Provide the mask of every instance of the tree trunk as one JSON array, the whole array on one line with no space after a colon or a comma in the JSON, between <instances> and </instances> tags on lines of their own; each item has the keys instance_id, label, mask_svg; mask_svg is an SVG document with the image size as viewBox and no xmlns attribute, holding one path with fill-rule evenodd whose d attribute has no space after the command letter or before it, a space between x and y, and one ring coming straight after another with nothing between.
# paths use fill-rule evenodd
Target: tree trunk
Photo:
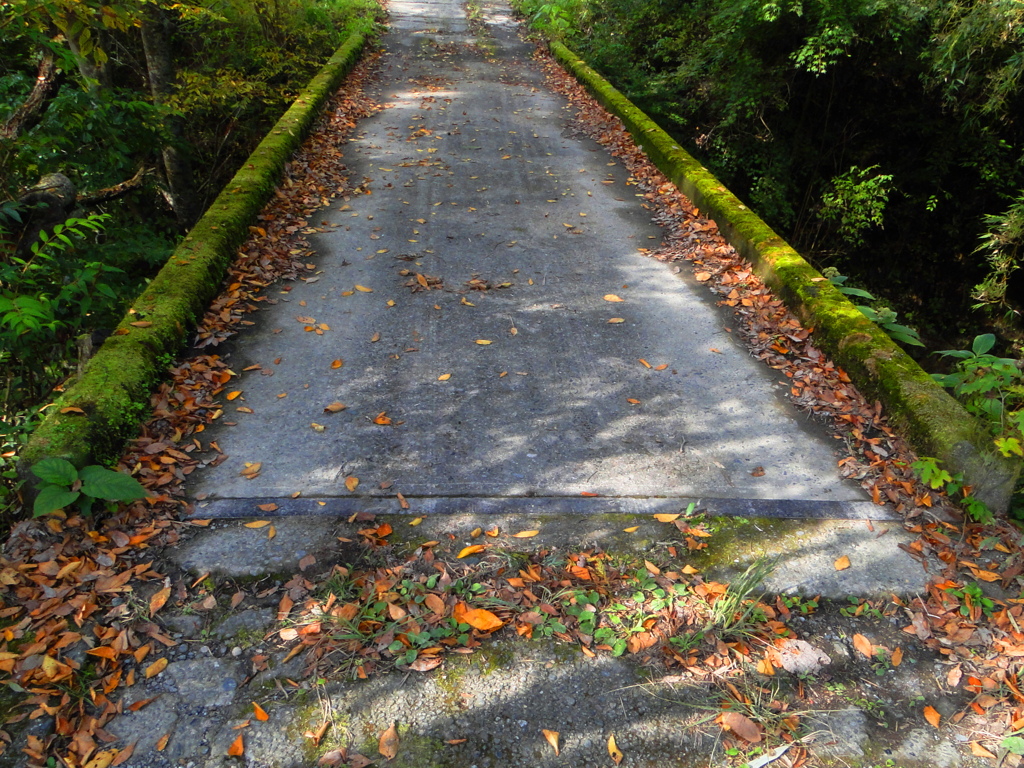
<instances>
[{"instance_id":1,"label":"tree trunk","mask_svg":"<svg viewBox=\"0 0 1024 768\"><path fill-rule=\"evenodd\" d=\"M54 54L49 50L44 50L42 59L39 64L35 83L32 90L24 101L10 116L0 128L0 139L15 139L21 134L38 124L44 114L49 103L56 95L60 87L58 71Z\"/></svg>"},{"instance_id":2,"label":"tree trunk","mask_svg":"<svg viewBox=\"0 0 1024 768\"><path fill-rule=\"evenodd\" d=\"M155 3L146 4L142 17L141 30L150 89L154 103L162 105L175 90L168 23L162 8ZM195 222L199 214L199 207L189 160L186 154L178 148L183 143L184 127L181 117L168 117L167 127L175 144L162 148L162 157L170 201L180 227L187 231Z\"/></svg>"}]
</instances>

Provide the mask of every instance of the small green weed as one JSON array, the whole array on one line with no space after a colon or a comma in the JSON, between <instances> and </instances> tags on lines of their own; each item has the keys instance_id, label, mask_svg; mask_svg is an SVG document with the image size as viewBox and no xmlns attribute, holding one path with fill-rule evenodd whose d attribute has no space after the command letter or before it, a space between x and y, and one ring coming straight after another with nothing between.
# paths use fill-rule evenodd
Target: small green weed
<instances>
[{"instance_id":1,"label":"small green weed","mask_svg":"<svg viewBox=\"0 0 1024 768\"><path fill-rule=\"evenodd\" d=\"M38 490L33 512L36 517L48 514L76 503L84 514L90 513L94 502L101 499L110 502L130 502L145 498L147 492L138 481L127 474L95 465L91 465L78 470L67 460L59 458L46 458L34 465L30 471L43 481Z\"/></svg>"}]
</instances>

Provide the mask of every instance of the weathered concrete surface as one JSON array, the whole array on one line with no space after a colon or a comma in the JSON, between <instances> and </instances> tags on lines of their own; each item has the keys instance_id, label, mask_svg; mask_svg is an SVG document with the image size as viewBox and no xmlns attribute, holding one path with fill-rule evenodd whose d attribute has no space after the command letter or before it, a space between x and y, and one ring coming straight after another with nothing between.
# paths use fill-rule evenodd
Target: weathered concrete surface
<instances>
[{"instance_id":1,"label":"weathered concrete surface","mask_svg":"<svg viewBox=\"0 0 1024 768\"><path fill-rule=\"evenodd\" d=\"M194 493L222 499L350 498L344 478L359 477L358 499L402 494L453 511L469 508L473 499L564 499L588 493L659 509L666 499L807 499L864 502L863 490L838 478L832 440L782 398L783 384L730 336L728 319L694 279L640 253L661 239L621 165L594 143L567 135L568 113L563 100L544 89L541 74L509 21L491 15L488 35L473 36L458 4L441 1L392 4L393 27L382 63L379 98L388 108L360 125L361 134L345 149L345 163L370 192L316 216L317 275L284 291L229 357L236 372L257 363L274 375L248 372L234 386L244 394L227 405L222 425L207 432L230 457L220 465L195 473ZM245 462L263 463L255 480L240 476ZM415 274L442 280L438 287L423 291ZM338 414L323 412L334 401L348 406ZM486 280L489 290L472 290L472 279ZM199 516L227 513L216 505ZM323 323L322 335L304 330Z\"/></svg>"}]
</instances>

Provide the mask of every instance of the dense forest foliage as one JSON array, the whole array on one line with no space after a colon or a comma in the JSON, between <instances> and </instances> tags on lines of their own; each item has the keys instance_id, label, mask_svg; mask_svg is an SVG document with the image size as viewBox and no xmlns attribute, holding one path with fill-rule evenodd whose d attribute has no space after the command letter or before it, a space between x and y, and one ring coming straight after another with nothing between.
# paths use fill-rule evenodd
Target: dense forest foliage
<instances>
[{"instance_id":1,"label":"dense forest foliage","mask_svg":"<svg viewBox=\"0 0 1024 768\"><path fill-rule=\"evenodd\" d=\"M543 0L524 0L520 8L548 32L559 35L675 136L819 268L832 267L868 289L919 329L932 348L960 345L981 330L994 330L1012 345L1024 339L1020 312L1024 302L1024 279L1017 273L1024 234L1024 82L1024 3L1014 0Z\"/></svg>"},{"instance_id":2,"label":"dense forest foliage","mask_svg":"<svg viewBox=\"0 0 1024 768\"><path fill-rule=\"evenodd\" d=\"M53 389L72 375L82 351L114 326L131 300L163 264L171 250L304 85L356 25L375 25L381 9L373 0L200 0L195 4L137 0L0 0L0 269L0 474L0 508L11 492L17 450Z\"/></svg>"}]
</instances>

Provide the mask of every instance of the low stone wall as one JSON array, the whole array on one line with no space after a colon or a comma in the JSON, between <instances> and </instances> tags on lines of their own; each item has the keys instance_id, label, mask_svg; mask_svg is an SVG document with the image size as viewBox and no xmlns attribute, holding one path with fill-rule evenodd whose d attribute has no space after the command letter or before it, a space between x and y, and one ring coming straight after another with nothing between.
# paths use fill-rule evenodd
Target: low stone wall
<instances>
[{"instance_id":1,"label":"low stone wall","mask_svg":"<svg viewBox=\"0 0 1024 768\"><path fill-rule=\"evenodd\" d=\"M937 383L879 327L870 321L838 290L649 117L562 43L550 42L551 53L606 109L618 116L658 168L709 218L713 219L729 243L754 266L757 273L806 325L815 327L815 341L843 367L863 394L882 403L890 419L920 455L936 456L951 473L961 472L978 497L996 512L1006 511L1021 466L1019 461L1004 458L995 451L990 433Z\"/></svg>"},{"instance_id":2,"label":"low stone wall","mask_svg":"<svg viewBox=\"0 0 1024 768\"><path fill-rule=\"evenodd\" d=\"M119 454L149 410L150 393L167 368L168 357L175 357L217 293L240 244L250 235L248 227L273 193L286 162L297 149L325 104L358 60L367 39L362 32L353 32L283 115L175 251L112 334L87 365L80 379L54 404L21 454L20 474L30 480L27 468L46 456L64 457L78 466L108 460ZM81 410L62 413L69 406Z\"/></svg>"}]
</instances>

